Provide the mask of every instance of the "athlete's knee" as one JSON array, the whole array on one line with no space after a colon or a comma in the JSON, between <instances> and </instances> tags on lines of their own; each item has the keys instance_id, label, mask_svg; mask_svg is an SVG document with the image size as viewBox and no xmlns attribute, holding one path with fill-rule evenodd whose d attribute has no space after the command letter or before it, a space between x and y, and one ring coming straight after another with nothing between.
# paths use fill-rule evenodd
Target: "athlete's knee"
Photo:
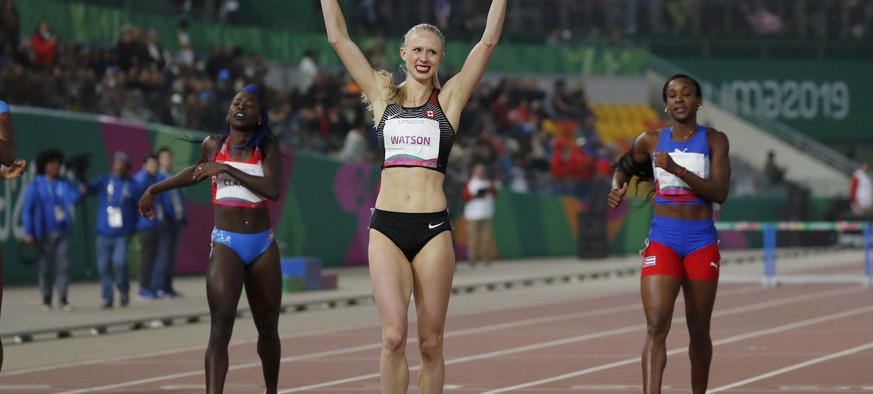
<instances>
[{"instance_id":1,"label":"athlete's knee","mask_svg":"<svg viewBox=\"0 0 873 394\"><path fill-rule=\"evenodd\" d=\"M232 334L234 322L236 314L234 313L213 313L211 318L210 341L229 342Z\"/></svg>"},{"instance_id":2,"label":"athlete's knee","mask_svg":"<svg viewBox=\"0 0 873 394\"><path fill-rule=\"evenodd\" d=\"M420 334L419 339L419 348L421 356L424 361L428 361L442 358L443 346L443 335L440 331L439 333L434 333Z\"/></svg>"},{"instance_id":3,"label":"athlete's knee","mask_svg":"<svg viewBox=\"0 0 873 394\"><path fill-rule=\"evenodd\" d=\"M693 344L704 344L711 343L710 329L708 324L689 324L688 327L690 342Z\"/></svg>"},{"instance_id":4,"label":"athlete's knee","mask_svg":"<svg viewBox=\"0 0 873 394\"><path fill-rule=\"evenodd\" d=\"M647 319L647 336L655 338L661 338L666 337L670 329L671 325L672 318L669 316L660 317L662 316L655 316Z\"/></svg>"},{"instance_id":5,"label":"athlete's knee","mask_svg":"<svg viewBox=\"0 0 873 394\"><path fill-rule=\"evenodd\" d=\"M406 327L387 327L382 330L382 348L392 353L401 353L405 351L407 339L407 332Z\"/></svg>"}]
</instances>

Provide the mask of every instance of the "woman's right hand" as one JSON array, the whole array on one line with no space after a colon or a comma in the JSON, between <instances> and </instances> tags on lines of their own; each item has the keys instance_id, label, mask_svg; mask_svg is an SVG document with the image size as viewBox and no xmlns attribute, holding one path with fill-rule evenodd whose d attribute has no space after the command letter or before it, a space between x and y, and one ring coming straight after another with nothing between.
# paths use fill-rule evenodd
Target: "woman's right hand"
<instances>
[{"instance_id":1,"label":"woman's right hand","mask_svg":"<svg viewBox=\"0 0 873 394\"><path fill-rule=\"evenodd\" d=\"M612 208L617 208L622 202L625 196L627 191L628 184L626 181L621 188L612 188L609 193L608 198L608 205Z\"/></svg>"},{"instance_id":2,"label":"woman's right hand","mask_svg":"<svg viewBox=\"0 0 873 394\"><path fill-rule=\"evenodd\" d=\"M147 189L142 196L139 201L138 206L139 214L148 219L154 219L155 215L153 208L153 204L154 196L150 189Z\"/></svg>"}]
</instances>

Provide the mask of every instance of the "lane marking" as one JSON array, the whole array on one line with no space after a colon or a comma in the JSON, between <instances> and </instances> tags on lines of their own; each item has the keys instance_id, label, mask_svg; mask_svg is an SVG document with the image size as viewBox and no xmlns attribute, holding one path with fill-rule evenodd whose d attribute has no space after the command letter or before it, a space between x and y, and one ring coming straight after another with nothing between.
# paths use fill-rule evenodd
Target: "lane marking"
<instances>
[{"instance_id":1,"label":"lane marking","mask_svg":"<svg viewBox=\"0 0 873 394\"><path fill-rule=\"evenodd\" d=\"M756 337L764 336L802 327L873 312L873 306L868 306L847 311L800 321L766 329L726 338L713 342L713 347ZM539 380L484 392L481 394L493 394L531 387L576 377L604 370L626 365L637 364L641 361L639 357L636 357L619 361ZM684 347L671 350L667 352L668 356L679 354L687 351L688 347Z\"/></svg>"},{"instance_id":2,"label":"lane marking","mask_svg":"<svg viewBox=\"0 0 873 394\"><path fill-rule=\"evenodd\" d=\"M769 378L778 375L813 365L863 351L873 349L873 342L858 346L803 362L788 366L763 374L730 384L708 390L709 393L715 393L725 391L737 387Z\"/></svg>"}]
</instances>

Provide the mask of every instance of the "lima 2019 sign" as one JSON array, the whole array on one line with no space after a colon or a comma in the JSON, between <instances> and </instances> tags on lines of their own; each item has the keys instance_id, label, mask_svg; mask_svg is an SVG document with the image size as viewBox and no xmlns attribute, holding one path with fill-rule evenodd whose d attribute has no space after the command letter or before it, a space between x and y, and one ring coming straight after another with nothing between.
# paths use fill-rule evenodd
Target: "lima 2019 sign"
<instances>
[{"instance_id":1,"label":"lima 2019 sign","mask_svg":"<svg viewBox=\"0 0 873 394\"><path fill-rule=\"evenodd\" d=\"M873 121L873 112L857 106L873 101L869 70L873 68L873 63L862 61L774 60L770 59L739 60L729 59L670 58L672 62L686 70L701 81L705 100L719 102L726 110L741 113L752 113L764 118L781 122L814 138L824 141L845 141L870 139L866 132Z\"/></svg>"}]
</instances>

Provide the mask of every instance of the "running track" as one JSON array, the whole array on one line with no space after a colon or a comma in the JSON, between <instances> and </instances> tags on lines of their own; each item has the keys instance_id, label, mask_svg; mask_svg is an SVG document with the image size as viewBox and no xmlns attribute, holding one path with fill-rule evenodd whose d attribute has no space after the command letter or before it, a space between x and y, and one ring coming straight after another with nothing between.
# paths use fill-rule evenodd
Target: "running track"
<instances>
[{"instance_id":1,"label":"running track","mask_svg":"<svg viewBox=\"0 0 873 394\"><path fill-rule=\"evenodd\" d=\"M449 315L446 337L447 392L492 393L516 392L527 393L641 393L639 358L645 328L637 287L624 283L616 291L561 298L551 302L523 303L505 302ZM722 283L713 320L714 355L709 393L873 393L873 290L854 284L811 284L764 288L759 285ZM10 393L204 393L202 363L206 338L200 338L195 346L168 351L8 372L0 377L0 392ZM313 331L283 337L283 358L279 393L378 393L379 326L367 324L349 328ZM668 343L669 360L664 378L664 392L690 393L683 306L680 294ZM263 393L260 367L252 341L232 342L226 393ZM411 336L407 352L412 371L418 370L416 339ZM572 289L586 287L587 282L552 286ZM468 295L454 297L451 303L463 303ZM534 289L502 292L546 291ZM497 294L493 299L511 299ZM248 319L237 324L252 324Z\"/></svg>"}]
</instances>

